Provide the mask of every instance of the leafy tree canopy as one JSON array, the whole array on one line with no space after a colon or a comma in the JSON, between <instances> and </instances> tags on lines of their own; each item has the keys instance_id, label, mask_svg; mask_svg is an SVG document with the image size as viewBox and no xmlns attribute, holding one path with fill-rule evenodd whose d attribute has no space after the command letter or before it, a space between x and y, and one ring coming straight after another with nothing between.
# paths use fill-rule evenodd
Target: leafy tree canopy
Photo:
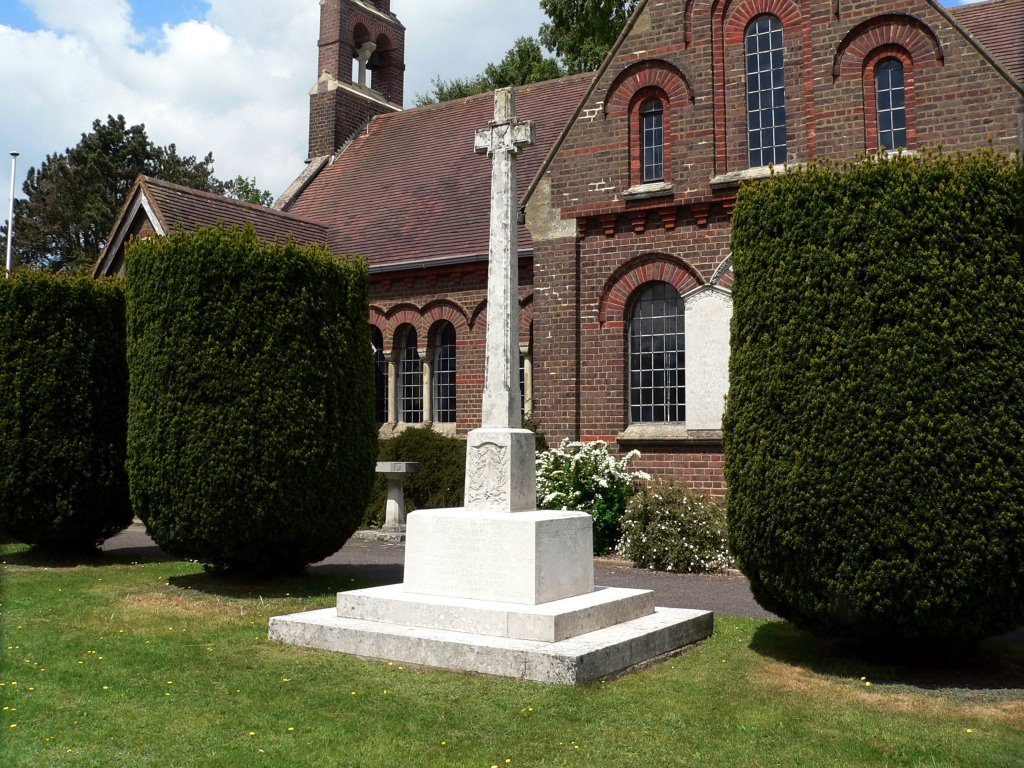
<instances>
[{"instance_id":1,"label":"leafy tree canopy","mask_svg":"<svg viewBox=\"0 0 1024 768\"><path fill-rule=\"evenodd\" d=\"M475 77L446 80L436 76L432 81L433 91L428 94L418 94L414 100L417 106L467 97L505 87L529 84L559 77L566 73L556 59L545 54L539 42L533 37L520 37L500 62L487 65L483 73Z\"/></svg>"},{"instance_id":2,"label":"leafy tree canopy","mask_svg":"<svg viewBox=\"0 0 1024 768\"><path fill-rule=\"evenodd\" d=\"M79 143L61 153L49 155L38 169L30 168L22 189L27 198L15 200L15 231L13 247L16 263L59 271L84 271L96 261L119 210L137 176L144 174L203 190L223 193L231 188L214 177L212 152L201 160L179 154L174 143L161 148L150 141L142 124L128 126L124 117L120 116L94 121L91 133L83 134ZM3 241L6 245L6 226L3 230Z\"/></svg>"},{"instance_id":3,"label":"leafy tree canopy","mask_svg":"<svg viewBox=\"0 0 1024 768\"><path fill-rule=\"evenodd\" d=\"M589 71L597 68L614 43L637 4L638 0L540 0L540 6L551 21L542 25L539 31L540 42L547 48L555 52L569 73L579 73Z\"/></svg>"},{"instance_id":4,"label":"leafy tree canopy","mask_svg":"<svg viewBox=\"0 0 1024 768\"><path fill-rule=\"evenodd\" d=\"M271 192L260 188L255 177L249 178L240 175L224 184L224 194L235 199L269 207L274 203L274 197Z\"/></svg>"},{"instance_id":5,"label":"leafy tree canopy","mask_svg":"<svg viewBox=\"0 0 1024 768\"><path fill-rule=\"evenodd\" d=\"M457 99L509 86L523 85L596 69L611 48L639 0L540 0L540 6L550 21L541 25L538 38L520 37L501 62L488 65L482 74L472 77L447 80L437 77L432 80L432 92L416 95L416 106ZM545 49L556 52L557 58L545 55Z\"/></svg>"}]
</instances>

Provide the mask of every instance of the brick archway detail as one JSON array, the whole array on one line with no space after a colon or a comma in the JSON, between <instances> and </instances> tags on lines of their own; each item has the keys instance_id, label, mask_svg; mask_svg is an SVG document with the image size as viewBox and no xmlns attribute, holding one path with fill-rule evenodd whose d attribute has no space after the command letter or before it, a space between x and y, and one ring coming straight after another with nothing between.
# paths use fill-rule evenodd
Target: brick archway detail
<instances>
[{"instance_id":1,"label":"brick archway detail","mask_svg":"<svg viewBox=\"0 0 1024 768\"><path fill-rule=\"evenodd\" d=\"M636 94L646 89L657 89L664 93L667 100L666 107L693 103L694 99L693 93L685 74L673 65L660 59L648 59L635 63L628 67L615 78L606 95L605 102L605 113L610 118L618 118L628 115Z\"/></svg>"},{"instance_id":2,"label":"brick archway detail","mask_svg":"<svg viewBox=\"0 0 1024 768\"><path fill-rule=\"evenodd\" d=\"M795 30L800 27L801 17L799 5L793 0L729 0L720 11L725 43L731 45L743 45L747 26L756 17L763 14L771 14L779 18L785 30Z\"/></svg>"},{"instance_id":3,"label":"brick archway detail","mask_svg":"<svg viewBox=\"0 0 1024 768\"><path fill-rule=\"evenodd\" d=\"M453 302L445 299L441 299L430 302L422 310L423 323L428 332L432 332L436 324L445 321L450 322L455 329L457 336L463 336L468 330L469 326L465 311Z\"/></svg>"},{"instance_id":4,"label":"brick archway detail","mask_svg":"<svg viewBox=\"0 0 1024 768\"><path fill-rule=\"evenodd\" d=\"M528 339L530 324L533 320L533 295L531 294L520 300L519 326L519 335L522 340L524 333ZM485 334L487 326L487 300L483 299L472 313L470 325L475 333L481 333Z\"/></svg>"},{"instance_id":5,"label":"brick archway detail","mask_svg":"<svg viewBox=\"0 0 1024 768\"><path fill-rule=\"evenodd\" d=\"M606 283L603 289L599 305L598 318L600 324L604 325L610 321L624 324L629 301L638 288L647 283L654 282L666 282L674 286L682 295L698 287L704 283L699 274L684 260L661 254L650 254L633 260L616 270Z\"/></svg>"},{"instance_id":6,"label":"brick archway detail","mask_svg":"<svg viewBox=\"0 0 1024 768\"><path fill-rule=\"evenodd\" d=\"M845 37L838 47L833 62L832 73L834 80L849 77L862 78L864 61L878 48L904 49L908 54L915 67L924 67L944 64L944 54L938 39L933 30L917 17L907 14L886 14L871 18L855 26Z\"/></svg>"},{"instance_id":7,"label":"brick archway detail","mask_svg":"<svg viewBox=\"0 0 1024 768\"><path fill-rule=\"evenodd\" d=\"M400 304L390 310L387 317L387 323L385 335L385 346L392 354L396 349L396 335L401 326L410 326L417 331L417 346L424 349L426 345L425 336L425 330L423 326L421 312L412 304Z\"/></svg>"}]
</instances>

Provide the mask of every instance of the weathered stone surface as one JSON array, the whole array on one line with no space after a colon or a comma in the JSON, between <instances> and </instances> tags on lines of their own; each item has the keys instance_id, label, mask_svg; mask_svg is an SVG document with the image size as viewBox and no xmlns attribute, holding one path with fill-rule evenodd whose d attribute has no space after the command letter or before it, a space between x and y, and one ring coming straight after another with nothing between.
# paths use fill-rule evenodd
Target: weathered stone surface
<instances>
[{"instance_id":1,"label":"weathered stone surface","mask_svg":"<svg viewBox=\"0 0 1024 768\"><path fill-rule=\"evenodd\" d=\"M468 599L410 594L400 584L337 593L337 613L339 617L500 637L555 642L651 614L655 610L653 592L649 590L598 587L587 594L532 606Z\"/></svg>"},{"instance_id":2,"label":"weathered stone surface","mask_svg":"<svg viewBox=\"0 0 1024 768\"><path fill-rule=\"evenodd\" d=\"M635 666L676 652L709 636L713 628L713 615L706 611L658 608L653 614L569 639L552 643L385 624L378 622L337 617L334 607L323 610L271 618L269 635L271 639L305 647L337 651L363 657L549 683L572 685L609 677Z\"/></svg>"},{"instance_id":3,"label":"weathered stone surface","mask_svg":"<svg viewBox=\"0 0 1024 768\"><path fill-rule=\"evenodd\" d=\"M436 510L419 510L408 515L404 584L405 592L533 605L589 593L593 590L592 519L586 512L536 511L511 513L453 508Z\"/></svg>"},{"instance_id":4,"label":"weathered stone surface","mask_svg":"<svg viewBox=\"0 0 1024 768\"><path fill-rule=\"evenodd\" d=\"M531 511L537 509L536 486L536 437L529 429L485 428L470 431L467 441L467 459L464 501L466 509L512 512Z\"/></svg>"}]
</instances>

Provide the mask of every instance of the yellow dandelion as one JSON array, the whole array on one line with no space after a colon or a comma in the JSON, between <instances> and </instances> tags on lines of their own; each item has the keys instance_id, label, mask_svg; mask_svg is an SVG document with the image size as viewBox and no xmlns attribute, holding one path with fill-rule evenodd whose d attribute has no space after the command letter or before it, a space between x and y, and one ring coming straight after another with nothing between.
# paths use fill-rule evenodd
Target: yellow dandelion
<instances>
[{"instance_id":1,"label":"yellow dandelion","mask_svg":"<svg viewBox=\"0 0 1024 768\"><path fill-rule=\"evenodd\" d=\"M968 728L964 730L966 731L965 732L969 734L973 733L973 729Z\"/></svg>"},{"instance_id":2,"label":"yellow dandelion","mask_svg":"<svg viewBox=\"0 0 1024 768\"><path fill-rule=\"evenodd\" d=\"M868 681L864 683L866 687L869 687L873 684L869 681Z\"/></svg>"},{"instance_id":3,"label":"yellow dandelion","mask_svg":"<svg viewBox=\"0 0 1024 768\"><path fill-rule=\"evenodd\" d=\"M102 685L102 690L109 690L109 686L104 685L103 687Z\"/></svg>"},{"instance_id":4,"label":"yellow dandelion","mask_svg":"<svg viewBox=\"0 0 1024 768\"><path fill-rule=\"evenodd\" d=\"M251 737L251 736L255 736L257 734L253 731L251 731L247 734Z\"/></svg>"},{"instance_id":5,"label":"yellow dandelion","mask_svg":"<svg viewBox=\"0 0 1024 768\"><path fill-rule=\"evenodd\" d=\"M287 731L288 730L290 732L294 731L296 729L293 727L288 727Z\"/></svg>"},{"instance_id":6,"label":"yellow dandelion","mask_svg":"<svg viewBox=\"0 0 1024 768\"><path fill-rule=\"evenodd\" d=\"M17 728L17 724L15 723L14 723L10 725L10 728Z\"/></svg>"},{"instance_id":7,"label":"yellow dandelion","mask_svg":"<svg viewBox=\"0 0 1024 768\"><path fill-rule=\"evenodd\" d=\"M442 746L447 746L447 741L441 741L440 744Z\"/></svg>"}]
</instances>

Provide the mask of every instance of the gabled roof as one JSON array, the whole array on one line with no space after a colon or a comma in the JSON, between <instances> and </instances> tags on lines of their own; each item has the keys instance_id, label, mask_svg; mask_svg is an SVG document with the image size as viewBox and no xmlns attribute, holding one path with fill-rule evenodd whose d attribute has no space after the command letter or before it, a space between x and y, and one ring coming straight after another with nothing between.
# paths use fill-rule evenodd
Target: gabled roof
<instances>
[{"instance_id":1,"label":"gabled roof","mask_svg":"<svg viewBox=\"0 0 1024 768\"><path fill-rule=\"evenodd\" d=\"M327 231L322 225L293 214L141 175L135 181L94 269L94 276L114 274L121 269L124 248L130 236L144 230L146 222L155 234L162 235L175 231L193 231L200 227L220 224L241 226L251 224L260 238L268 242L290 238L306 244L327 242Z\"/></svg>"},{"instance_id":2,"label":"gabled roof","mask_svg":"<svg viewBox=\"0 0 1024 768\"><path fill-rule=\"evenodd\" d=\"M949 12L964 29L969 32L1006 71L1020 83L1024 84L1024 0L988 0L988 1L950 8Z\"/></svg>"},{"instance_id":3,"label":"gabled roof","mask_svg":"<svg viewBox=\"0 0 1024 768\"><path fill-rule=\"evenodd\" d=\"M334 253L355 252L368 258L371 269L488 254L491 161L474 153L474 134L493 120L493 93L489 93L376 117L288 206L289 212L323 223L329 230L329 246ZM519 152L516 179L522 192L572 115L593 76L588 73L515 88L517 116L536 123L536 144ZM522 251L532 247L527 229L519 226L519 246Z\"/></svg>"}]
</instances>

